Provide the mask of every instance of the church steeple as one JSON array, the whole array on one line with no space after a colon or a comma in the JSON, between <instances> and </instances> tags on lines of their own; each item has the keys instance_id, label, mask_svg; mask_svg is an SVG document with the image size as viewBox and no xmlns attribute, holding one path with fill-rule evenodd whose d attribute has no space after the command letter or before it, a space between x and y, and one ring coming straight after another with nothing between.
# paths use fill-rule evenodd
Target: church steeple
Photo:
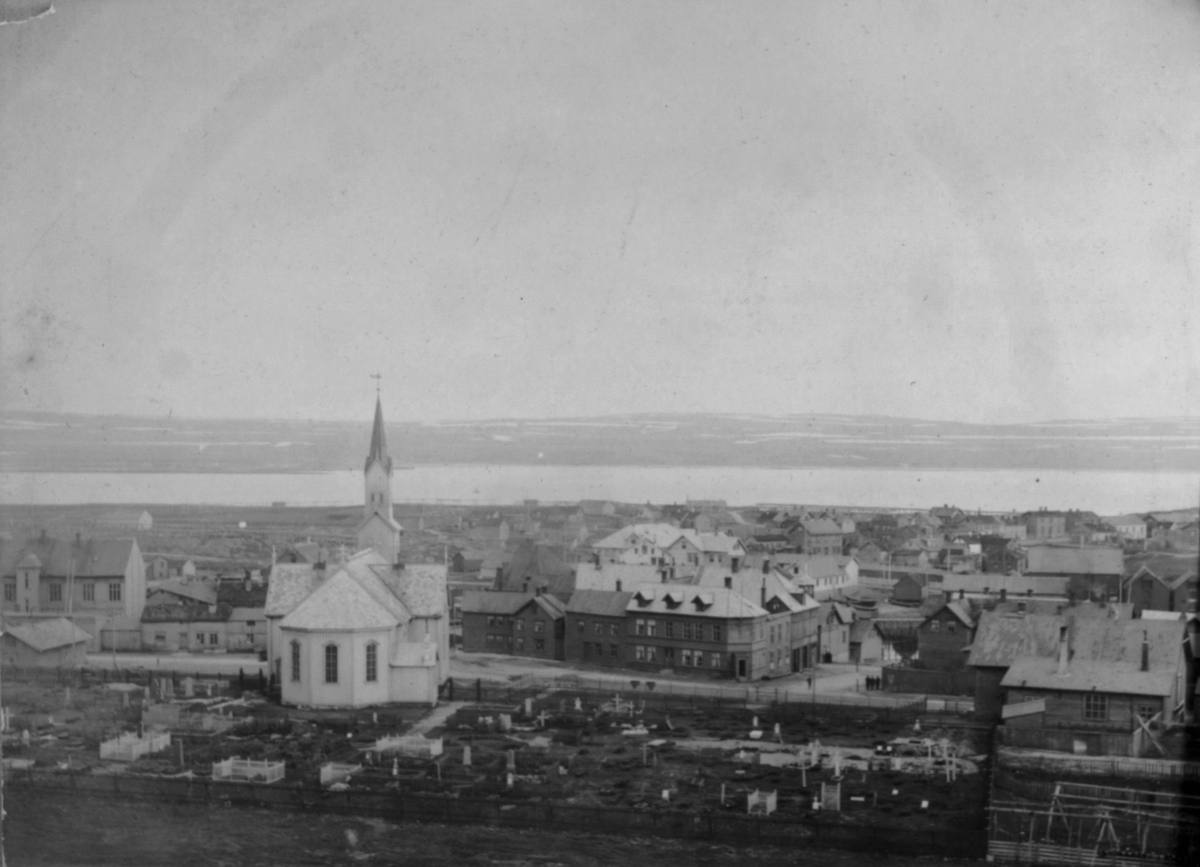
<instances>
[{"instance_id":1,"label":"church steeple","mask_svg":"<svg viewBox=\"0 0 1200 867\"><path fill-rule=\"evenodd\" d=\"M374 420L371 441L369 451L364 468L364 472L368 471L374 461L378 460L383 466L389 477L392 472L392 462L387 450L385 431L380 398L377 396Z\"/></svg>"},{"instance_id":2,"label":"church steeple","mask_svg":"<svg viewBox=\"0 0 1200 867\"><path fill-rule=\"evenodd\" d=\"M370 445L364 468L364 519L374 514L382 515L389 523L393 522L391 481L393 470L393 463L387 448L381 403L378 395Z\"/></svg>"}]
</instances>

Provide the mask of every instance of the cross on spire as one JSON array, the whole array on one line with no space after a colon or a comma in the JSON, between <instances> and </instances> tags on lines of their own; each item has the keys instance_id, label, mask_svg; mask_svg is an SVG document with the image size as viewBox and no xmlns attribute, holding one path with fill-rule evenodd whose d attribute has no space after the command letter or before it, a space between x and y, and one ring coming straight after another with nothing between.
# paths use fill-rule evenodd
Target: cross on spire
<instances>
[{"instance_id":1,"label":"cross on spire","mask_svg":"<svg viewBox=\"0 0 1200 867\"><path fill-rule=\"evenodd\" d=\"M377 372L369 376L376 381L377 395L378 397L380 393L382 374Z\"/></svg>"}]
</instances>

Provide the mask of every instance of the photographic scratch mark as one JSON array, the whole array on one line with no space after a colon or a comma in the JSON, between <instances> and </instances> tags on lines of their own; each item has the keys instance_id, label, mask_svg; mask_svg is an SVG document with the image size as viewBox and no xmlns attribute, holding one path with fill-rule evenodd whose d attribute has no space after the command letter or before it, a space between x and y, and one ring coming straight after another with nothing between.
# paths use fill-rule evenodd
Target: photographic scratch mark
<instances>
[{"instance_id":1,"label":"photographic scratch mark","mask_svg":"<svg viewBox=\"0 0 1200 867\"><path fill-rule=\"evenodd\" d=\"M0 26L11 24L20 24L39 19L55 12L52 0L0 0Z\"/></svg>"}]
</instances>

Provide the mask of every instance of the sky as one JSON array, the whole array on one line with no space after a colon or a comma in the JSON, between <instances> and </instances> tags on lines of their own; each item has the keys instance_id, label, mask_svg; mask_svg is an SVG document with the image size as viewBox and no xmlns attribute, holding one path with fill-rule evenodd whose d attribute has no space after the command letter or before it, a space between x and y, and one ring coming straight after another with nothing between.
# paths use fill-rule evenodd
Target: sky
<instances>
[{"instance_id":1,"label":"sky","mask_svg":"<svg viewBox=\"0 0 1200 867\"><path fill-rule=\"evenodd\" d=\"M169 416L357 419L369 416L378 372L389 421L688 412L879 414L976 422L1195 415L1200 404L1200 2L701 2L127 2L56 2L53 15L0 28L0 409Z\"/></svg>"}]
</instances>

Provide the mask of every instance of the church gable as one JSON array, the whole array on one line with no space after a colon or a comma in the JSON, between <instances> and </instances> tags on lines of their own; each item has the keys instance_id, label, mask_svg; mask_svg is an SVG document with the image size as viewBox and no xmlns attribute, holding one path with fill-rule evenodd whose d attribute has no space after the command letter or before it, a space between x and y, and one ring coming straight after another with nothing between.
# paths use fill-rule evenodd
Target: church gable
<instances>
[{"instance_id":1,"label":"church gable","mask_svg":"<svg viewBox=\"0 0 1200 867\"><path fill-rule=\"evenodd\" d=\"M380 600L346 571L341 570L315 590L289 614L283 618L280 626L284 629L351 631L365 629L396 628L402 620L386 608Z\"/></svg>"}]
</instances>

